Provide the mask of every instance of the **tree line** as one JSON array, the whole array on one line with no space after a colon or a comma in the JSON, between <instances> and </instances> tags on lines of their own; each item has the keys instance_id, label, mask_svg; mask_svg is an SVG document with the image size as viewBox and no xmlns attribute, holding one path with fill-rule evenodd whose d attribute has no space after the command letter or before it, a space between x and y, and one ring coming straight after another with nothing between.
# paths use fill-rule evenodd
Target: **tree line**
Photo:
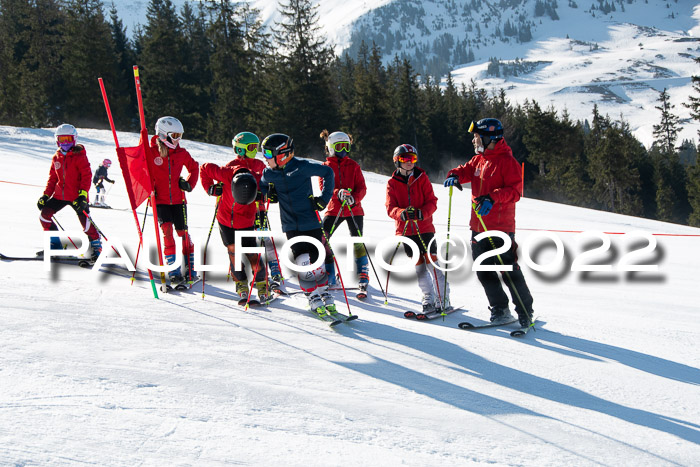
<instances>
[{"instance_id":1,"label":"tree line","mask_svg":"<svg viewBox=\"0 0 700 467\"><path fill-rule=\"evenodd\" d=\"M659 96L659 124L654 126L654 144L648 149L635 138L625 120L614 120L593 108L591 121L573 121L565 111L542 107L534 100L513 106L504 91L490 93L473 82L457 85L449 74L443 83L432 77L417 75L409 59L396 57L385 66L379 46L361 43L356 54L337 57L320 32L316 7L308 0L284 0L280 5L281 20L266 30L257 11L244 2L208 0L176 10L170 0L150 0L145 21L129 38L113 4L107 16L101 0L0 0L0 124L41 128L67 122L79 126L107 129L108 125L97 78L104 79L118 130L125 131L139 129L132 65L139 64L145 111L150 131L158 117L171 114L182 120L187 138L226 146L239 131L252 131L262 137L275 131L292 135L299 155L322 159L321 129L342 130L354 135L353 156L367 170L388 174L393 170L392 153L397 144L408 143L418 147L420 162L437 183L450 168L467 161L473 153L469 129L470 121L492 116L503 121L506 139L520 162L525 162L525 191L530 197L661 220L700 226L700 170L695 162L697 150L692 141L677 142L680 123L665 89ZM700 97L690 96L688 103L693 118L700 121ZM700 96L700 80L693 78L694 93Z\"/></svg>"}]
</instances>

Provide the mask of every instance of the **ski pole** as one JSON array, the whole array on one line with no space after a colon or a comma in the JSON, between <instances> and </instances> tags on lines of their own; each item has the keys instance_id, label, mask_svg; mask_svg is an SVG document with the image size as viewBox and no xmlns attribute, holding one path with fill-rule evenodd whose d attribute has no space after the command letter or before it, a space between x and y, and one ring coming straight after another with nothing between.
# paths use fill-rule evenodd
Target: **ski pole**
<instances>
[{"instance_id":1,"label":"ski pole","mask_svg":"<svg viewBox=\"0 0 700 467\"><path fill-rule=\"evenodd\" d=\"M329 251L330 251L337 269L338 270L338 274L345 299L347 305L349 316L352 316L352 314L343 281L342 276L338 262L331 247L329 239L323 227L319 212L315 210L314 211L316 214L319 224L324 237L327 243Z\"/></svg>"},{"instance_id":2,"label":"ski pole","mask_svg":"<svg viewBox=\"0 0 700 467\"><path fill-rule=\"evenodd\" d=\"M347 206L346 205L346 200L343 200L341 207L335 219L331 229L329 233L328 232L329 237L332 236L341 218L340 216L342 212L343 207Z\"/></svg>"},{"instance_id":3,"label":"ski pole","mask_svg":"<svg viewBox=\"0 0 700 467\"><path fill-rule=\"evenodd\" d=\"M426 268L428 267L429 259L429 255L427 246L424 241L420 232L418 225L418 221L414 219L413 221L419 240L420 240L425 252L424 254L426 263ZM432 263L433 269L433 274L438 295L439 300L440 298L440 290L435 266ZM441 307L444 312L445 304L440 299L441 303Z\"/></svg>"},{"instance_id":4,"label":"ski pole","mask_svg":"<svg viewBox=\"0 0 700 467\"><path fill-rule=\"evenodd\" d=\"M450 186L449 189L448 213L447 228L447 232L446 255L445 259L446 267L449 263L449 255L451 220L451 210L453 190L453 186ZM444 275L444 285L443 289L444 293L443 304L447 298L447 285L448 268L447 266Z\"/></svg>"},{"instance_id":5,"label":"ski pole","mask_svg":"<svg viewBox=\"0 0 700 467\"><path fill-rule=\"evenodd\" d=\"M143 239L141 235L140 238L139 244L137 249L137 253L134 266L135 269L132 275L131 284L132 286L133 284L135 279L136 269L138 262L139 257L141 248L143 243ZM141 230L142 232L145 227L145 223L146 221L149 204L147 203L145 208L144 217L142 223Z\"/></svg>"},{"instance_id":6,"label":"ski pole","mask_svg":"<svg viewBox=\"0 0 700 467\"><path fill-rule=\"evenodd\" d=\"M246 301L245 310L247 311L249 307L249 303L252 295L252 291L256 282L257 275L260 270L261 265L262 253L257 254L257 260L254 268L251 262L251 271L253 272L253 276L249 290L248 296ZM258 210L258 201L255 202L256 208L256 214ZM267 267L265 267L266 279L267 283ZM249 260L250 262L250 258L248 256ZM244 268L245 273L245 265Z\"/></svg>"},{"instance_id":7,"label":"ski pole","mask_svg":"<svg viewBox=\"0 0 700 467\"><path fill-rule=\"evenodd\" d=\"M379 280L377 272L374 266L370 255L365 243L363 241L363 245L373 271L381 290L385 297L385 301L384 304L387 305L388 303L388 298L386 293L381 285L381 281ZM346 206L350 213L351 218L356 230L361 238L363 235L358 226L351 208L348 206Z\"/></svg>"},{"instance_id":8,"label":"ski pole","mask_svg":"<svg viewBox=\"0 0 700 467\"><path fill-rule=\"evenodd\" d=\"M391 266L393 262L393 260L402 242L398 242L396 247L389 261L389 265ZM391 271L387 271L386 286L385 285L386 293L388 296L388 288L390 275ZM407 229L408 225L408 221L406 221L404 227L402 234L402 236L405 236Z\"/></svg>"},{"instance_id":9,"label":"ski pole","mask_svg":"<svg viewBox=\"0 0 700 467\"><path fill-rule=\"evenodd\" d=\"M284 284L284 277L282 273L282 266L280 262L273 235L270 238L277 263L280 270L280 275L282 280L282 284ZM267 213L268 213L269 207L270 202L268 197L266 204L264 218L265 229L271 232L271 227Z\"/></svg>"},{"instance_id":10,"label":"ski pole","mask_svg":"<svg viewBox=\"0 0 700 467\"><path fill-rule=\"evenodd\" d=\"M108 239L96 224L90 215L90 214L83 210L83 213L95 228L99 235L105 239L106 241L110 241ZM120 256L118 251L112 246L111 247L115 253L119 256Z\"/></svg>"},{"instance_id":11,"label":"ski pole","mask_svg":"<svg viewBox=\"0 0 700 467\"><path fill-rule=\"evenodd\" d=\"M519 293L516 288L514 283L508 271L502 271L502 274L505 275L518 301L528 317L531 323L534 331L534 324L532 321L532 314L525 305ZM472 203L472 207L485 232L489 232L482 217L476 209L476 203ZM500 255L501 254L496 254L497 257L501 265L505 266L505 264ZM492 239L489 235L489 241L493 249L497 249Z\"/></svg>"},{"instance_id":12,"label":"ski pole","mask_svg":"<svg viewBox=\"0 0 700 467\"><path fill-rule=\"evenodd\" d=\"M61 229L59 230L65 231L65 230L55 217L56 216L52 216L52 221ZM75 248L78 249L78 248L71 238L68 235L68 240L72 243Z\"/></svg>"},{"instance_id":13,"label":"ski pole","mask_svg":"<svg viewBox=\"0 0 700 467\"><path fill-rule=\"evenodd\" d=\"M205 243L203 258L203 263L206 264L206 259L207 249L208 245L216 219L220 202L221 195L219 195L216 201L215 210L213 218L208 234L207 239ZM205 285L206 269L202 273L202 299L204 299L205 293L204 291Z\"/></svg>"}]
</instances>

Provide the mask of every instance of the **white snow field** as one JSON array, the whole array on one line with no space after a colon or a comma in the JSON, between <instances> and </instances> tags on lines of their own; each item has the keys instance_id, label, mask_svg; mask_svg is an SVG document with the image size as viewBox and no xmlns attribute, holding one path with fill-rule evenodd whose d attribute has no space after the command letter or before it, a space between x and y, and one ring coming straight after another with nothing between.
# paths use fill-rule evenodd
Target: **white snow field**
<instances>
[{"instance_id":1,"label":"white snow field","mask_svg":"<svg viewBox=\"0 0 700 467\"><path fill-rule=\"evenodd\" d=\"M507 327L471 332L457 328L459 321L484 322L489 316L485 295L468 260L459 271L449 273L453 303L465 309L429 323L405 319L402 311L419 307L419 295L410 260L402 253L394 260L408 271L400 279L392 273L387 306L373 274L371 299L361 303L349 292L349 303L359 320L331 328L304 310L304 298L282 298L266 309L239 308L225 273L208 273L204 299L199 283L191 291L161 295L156 301L141 266L133 286L125 270L104 266L101 272L70 265L53 265L49 272L40 261L0 261L0 465L286 465L448 466L477 465L582 466L697 465L700 461L700 323L698 300L699 229L523 198L516 208L521 259L525 244L548 231L563 242L566 260L551 273L522 266L535 300L536 330L521 338L510 337ZM36 204L48 176L49 162L55 148L52 129L36 130L3 126L0 130L0 252L9 256L33 256L44 244ZM106 156L114 161L109 173L117 182L106 198L114 210L92 209L94 220L107 237L123 242L133 261L139 239L128 203L110 131L78 129L94 170ZM371 247L395 230L383 207L386 177L367 173L365 229ZM189 197L189 227L198 245L204 244L214 213L214 200L198 185ZM620 261L649 243L641 236L620 235L638 231L657 234L654 251L640 253L631 263L658 265L657 272L621 272ZM231 160L231 148L182 141L198 162ZM467 195L454 191L451 232L467 238ZM575 231L610 232L611 250L582 259L580 254L603 243ZM446 231L449 192L436 182L439 208L435 218L438 231ZM215 226L209 246L207 263L226 265L226 254ZM573 260L581 264L612 264L610 272L571 272ZM67 230L80 229L75 215L68 207L55 216ZM542 265L554 258L554 247L532 248L532 258ZM332 239L343 262L347 229L343 225ZM276 206L270 214L279 248L283 242ZM138 135L119 132L121 145L135 145ZM145 232L153 239L153 221L149 215ZM346 284L355 284L354 274L344 273Z\"/></svg>"}]
</instances>

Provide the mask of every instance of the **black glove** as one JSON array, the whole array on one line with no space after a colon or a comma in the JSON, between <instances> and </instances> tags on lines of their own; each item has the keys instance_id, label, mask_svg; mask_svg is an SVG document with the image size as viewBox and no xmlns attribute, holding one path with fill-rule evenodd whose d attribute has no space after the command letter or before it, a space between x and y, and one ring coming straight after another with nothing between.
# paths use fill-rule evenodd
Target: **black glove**
<instances>
[{"instance_id":1,"label":"black glove","mask_svg":"<svg viewBox=\"0 0 700 467\"><path fill-rule=\"evenodd\" d=\"M422 211L413 207L409 206L409 207L402 211L400 216L401 220L405 221L410 220L423 220Z\"/></svg>"},{"instance_id":2,"label":"black glove","mask_svg":"<svg viewBox=\"0 0 700 467\"><path fill-rule=\"evenodd\" d=\"M221 196L223 192L223 183L218 183L211 185L207 191L209 195L214 196Z\"/></svg>"},{"instance_id":3,"label":"black glove","mask_svg":"<svg viewBox=\"0 0 700 467\"><path fill-rule=\"evenodd\" d=\"M262 191L259 190L257 193L255 200L257 202L263 202L264 199Z\"/></svg>"},{"instance_id":4,"label":"black glove","mask_svg":"<svg viewBox=\"0 0 700 467\"><path fill-rule=\"evenodd\" d=\"M476 203L475 210L480 216L484 216L488 215L495 201L488 195L483 195L475 198L474 202Z\"/></svg>"},{"instance_id":5,"label":"black glove","mask_svg":"<svg viewBox=\"0 0 700 467\"><path fill-rule=\"evenodd\" d=\"M180 178L179 181L179 188L183 190L183 191L190 192L192 191L192 187L189 182L184 179L185 178Z\"/></svg>"},{"instance_id":6,"label":"black glove","mask_svg":"<svg viewBox=\"0 0 700 467\"><path fill-rule=\"evenodd\" d=\"M312 195L310 195L309 198L311 205L312 209L316 211L321 211L325 208L327 203L320 197L315 197Z\"/></svg>"},{"instance_id":7,"label":"black glove","mask_svg":"<svg viewBox=\"0 0 700 467\"><path fill-rule=\"evenodd\" d=\"M270 184L268 190L267 196L270 203L277 203L278 201L278 197L274 184Z\"/></svg>"},{"instance_id":8,"label":"black glove","mask_svg":"<svg viewBox=\"0 0 700 467\"><path fill-rule=\"evenodd\" d=\"M39 210L43 210L43 209L45 206L46 201L48 201L50 197L47 195L42 195L39 199L37 203L37 206Z\"/></svg>"},{"instance_id":9,"label":"black glove","mask_svg":"<svg viewBox=\"0 0 700 467\"><path fill-rule=\"evenodd\" d=\"M72 206L77 213L81 213L86 210L87 210L89 205L87 200L87 196L85 191L80 191L80 195L72 202Z\"/></svg>"}]
</instances>

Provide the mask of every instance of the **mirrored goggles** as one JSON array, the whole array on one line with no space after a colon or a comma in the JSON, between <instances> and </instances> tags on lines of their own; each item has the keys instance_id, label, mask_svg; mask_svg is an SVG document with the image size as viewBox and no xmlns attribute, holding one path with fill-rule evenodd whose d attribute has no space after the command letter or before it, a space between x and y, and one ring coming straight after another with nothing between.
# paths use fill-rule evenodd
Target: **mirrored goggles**
<instances>
[{"instance_id":1,"label":"mirrored goggles","mask_svg":"<svg viewBox=\"0 0 700 467\"><path fill-rule=\"evenodd\" d=\"M271 159L275 157L277 153L277 151L273 149L264 149L264 150L263 154L266 159Z\"/></svg>"},{"instance_id":2,"label":"mirrored goggles","mask_svg":"<svg viewBox=\"0 0 700 467\"><path fill-rule=\"evenodd\" d=\"M350 142L346 142L340 141L342 142L337 142L332 145L334 151L336 152L340 152L344 151L349 153L351 149L351 144Z\"/></svg>"},{"instance_id":3,"label":"mirrored goggles","mask_svg":"<svg viewBox=\"0 0 700 467\"><path fill-rule=\"evenodd\" d=\"M168 135L171 139L175 141L176 140L180 140L182 136L182 133L176 133L172 132L174 133L168 133Z\"/></svg>"},{"instance_id":4,"label":"mirrored goggles","mask_svg":"<svg viewBox=\"0 0 700 467\"><path fill-rule=\"evenodd\" d=\"M404 153L397 156L396 156L398 161L402 163L413 163L413 164L417 163L418 158L417 154L413 153Z\"/></svg>"},{"instance_id":5,"label":"mirrored goggles","mask_svg":"<svg viewBox=\"0 0 700 467\"><path fill-rule=\"evenodd\" d=\"M244 144L236 143L236 147L245 149L248 152L257 152L259 144L260 143L250 143L246 145Z\"/></svg>"},{"instance_id":6,"label":"mirrored goggles","mask_svg":"<svg viewBox=\"0 0 700 467\"><path fill-rule=\"evenodd\" d=\"M72 135L58 135L57 137L57 141L59 144L63 144L74 143L76 138Z\"/></svg>"}]
</instances>

